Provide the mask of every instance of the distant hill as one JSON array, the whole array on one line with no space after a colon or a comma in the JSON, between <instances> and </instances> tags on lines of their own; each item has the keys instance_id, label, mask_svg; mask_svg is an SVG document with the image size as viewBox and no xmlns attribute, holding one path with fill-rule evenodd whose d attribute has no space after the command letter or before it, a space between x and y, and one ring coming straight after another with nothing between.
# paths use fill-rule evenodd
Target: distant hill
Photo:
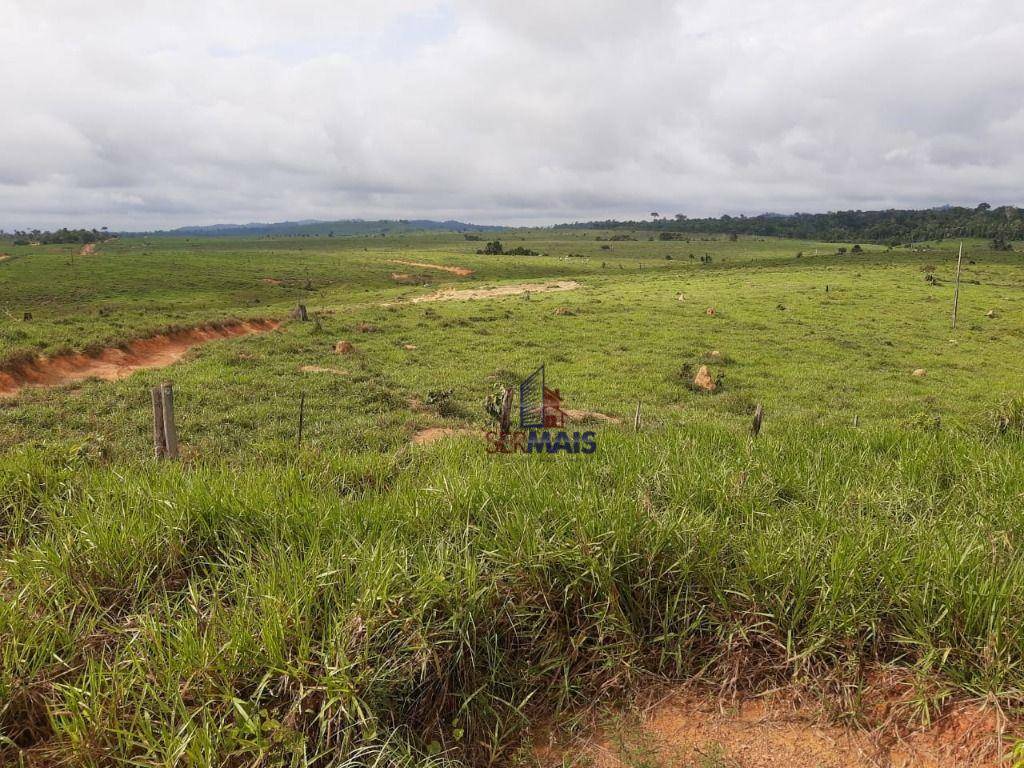
<instances>
[{"instance_id":1,"label":"distant hill","mask_svg":"<svg viewBox=\"0 0 1024 768\"><path fill-rule=\"evenodd\" d=\"M332 221L308 220L270 223L228 224L183 227L175 229L151 232L122 233L128 235L167 236L172 237L219 237L238 236L253 237L266 236L289 237L318 237L371 236L403 233L415 231L442 231L461 232L502 231L507 227L478 225L451 220L444 221L424 220L382 220L370 221L358 219Z\"/></svg>"}]
</instances>

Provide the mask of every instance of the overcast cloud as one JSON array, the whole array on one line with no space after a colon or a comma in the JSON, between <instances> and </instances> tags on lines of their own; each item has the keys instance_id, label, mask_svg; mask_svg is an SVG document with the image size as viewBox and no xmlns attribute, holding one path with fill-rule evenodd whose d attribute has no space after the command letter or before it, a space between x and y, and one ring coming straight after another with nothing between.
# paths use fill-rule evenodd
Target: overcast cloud
<instances>
[{"instance_id":1,"label":"overcast cloud","mask_svg":"<svg viewBox=\"0 0 1024 768\"><path fill-rule=\"evenodd\" d=\"M451 217L482 223L539 223L616 216L781 212L965 203L1020 204L1024 172L1024 6L1019 0L918 0L699 2L592 0L234 0L0 0L0 227L107 226L118 229L308 218Z\"/></svg>"}]
</instances>

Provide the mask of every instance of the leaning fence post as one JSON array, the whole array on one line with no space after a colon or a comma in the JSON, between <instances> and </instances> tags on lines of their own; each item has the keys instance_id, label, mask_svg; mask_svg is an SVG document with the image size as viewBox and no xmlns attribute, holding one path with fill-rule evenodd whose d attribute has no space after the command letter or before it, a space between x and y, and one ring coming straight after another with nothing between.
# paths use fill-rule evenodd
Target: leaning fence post
<instances>
[{"instance_id":1,"label":"leaning fence post","mask_svg":"<svg viewBox=\"0 0 1024 768\"><path fill-rule=\"evenodd\" d=\"M752 436L756 437L760 432L763 420L764 412L763 406L760 403L756 406L751 430Z\"/></svg>"},{"instance_id":2,"label":"leaning fence post","mask_svg":"<svg viewBox=\"0 0 1024 768\"><path fill-rule=\"evenodd\" d=\"M639 431L641 422L641 402L639 399L636 406L634 421L634 432Z\"/></svg>"},{"instance_id":3,"label":"leaning fence post","mask_svg":"<svg viewBox=\"0 0 1024 768\"><path fill-rule=\"evenodd\" d=\"M955 329L956 327L958 308L958 302L960 283L962 261L963 249L963 241L961 241L959 248L954 293L954 301L952 315L952 328Z\"/></svg>"},{"instance_id":4,"label":"leaning fence post","mask_svg":"<svg viewBox=\"0 0 1024 768\"><path fill-rule=\"evenodd\" d=\"M162 408L166 453L167 458L178 459L178 439L175 422L173 383L165 382L162 386Z\"/></svg>"},{"instance_id":5,"label":"leaning fence post","mask_svg":"<svg viewBox=\"0 0 1024 768\"><path fill-rule=\"evenodd\" d=\"M154 453L157 460L161 459L165 457L166 453L166 440L165 436L162 397L162 390L160 386L151 388L151 392L153 415L153 435Z\"/></svg>"}]
</instances>

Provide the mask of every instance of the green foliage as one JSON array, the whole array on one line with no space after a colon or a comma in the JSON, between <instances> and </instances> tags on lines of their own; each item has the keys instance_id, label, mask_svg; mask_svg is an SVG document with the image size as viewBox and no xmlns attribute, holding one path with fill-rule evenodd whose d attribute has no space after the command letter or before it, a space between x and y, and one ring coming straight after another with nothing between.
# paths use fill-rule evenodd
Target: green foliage
<instances>
[{"instance_id":1,"label":"green foliage","mask_svg":"<svg viewBox=\"0 0 1024 768\"><path fill-rule=\"evenodd\" d=\"M1008 206L993 209L986 203L974 209L951 206L926 210L841 211L820 214L799 213L790 215L771 214L749 217L744 216L695 219L680 218L649 221L608 221L558 225L565 228L659 230L658 238L665 240L684 239L695 234L708 233L726 234L731 238L740 234L808 239L830 242L860 241L874 243L896 244L957 238L982 238L1004 243L1014 240L1024 240L1024 217L1022 209Z\"/></svg>"},{"instance_id":2,"label":"green foliage","mask_svg":"<svg viewBox=\"0 0 1024 768\"><path fill-rule=\"evenodd\" d=\"M536 251L532 250L523 246L518 246L511 249L505 249L500 240L495 240L487 243L483 249L477 250L477 254L486 255L535 256L541 255Z\"/></svg>"},{"instance_id":3,"label":"green foliage","mask_svg":"<svg viewBox=\"0 0 1024 768\"><path fill-rule=\"evenodd\" d=\"M36 230L30 232L16 231L13 245L28 245L34 243L46 245L57 244L85 244L101 242L110 236L104 231L84 229L70 230L65 227L52 232Z\"/></svg>"}]
</instances>

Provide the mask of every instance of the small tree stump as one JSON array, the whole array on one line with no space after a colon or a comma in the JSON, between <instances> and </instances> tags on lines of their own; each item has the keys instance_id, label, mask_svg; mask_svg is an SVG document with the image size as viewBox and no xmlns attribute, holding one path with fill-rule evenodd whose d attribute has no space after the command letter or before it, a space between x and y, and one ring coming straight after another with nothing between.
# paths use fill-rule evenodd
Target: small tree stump
<instances>
[{"instance_id":1,"label":"small tree stump","mask_svg":"<svg viewBox=\"0 0 1024 768\"><path fill-rule=\"evenodd\" d=\"M510 433L511 410L513 398L513 388L505 387L503 392L500 416L500 433L502 437Z\"/></svg>"},{"instance_id":2,"label":"small tree stump","mask_svg":"<svg viewBox=\"0 0 1024 768\"><path fill-rule=\"evenodd\" d=\"M306 307L304 304L299 304L293 313L293 317L298 320L305 323L308 319L308 315Z\"/></svg>"}]
</instances>

